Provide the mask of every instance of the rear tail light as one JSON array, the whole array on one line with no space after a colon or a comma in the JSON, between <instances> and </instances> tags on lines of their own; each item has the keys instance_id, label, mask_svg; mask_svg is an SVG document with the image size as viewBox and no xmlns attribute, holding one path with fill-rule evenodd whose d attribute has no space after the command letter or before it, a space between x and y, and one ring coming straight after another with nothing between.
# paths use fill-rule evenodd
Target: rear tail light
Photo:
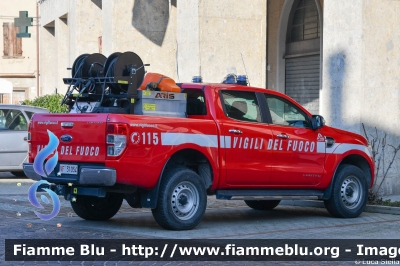
<instances>
[{"instance_id":1,"label":"rear tail light","mask_svg":"<svg viewBox=\"0 0 400 266\"><path fill-rule=\"evenodd\" d=\"M28 125L28 132L27 141L31 141L31 134L32 126L32 122L29 122Z\"/></svg>"},{"instance_id":2,"label":"rear tail light","mask_svg":"<svg viewBox=\"0 0 400 266\"><path fill-rule=\"evenodd\" d=\"M31 162L32 151L31 146L31 134L32 126L32 122L29 122L28 125L28 134L27 138L28 146L28 161Z\"/></svg>"},{"instance_id":3,"label":"rear tail light","mask_svg":"<svg viewBox=\"0 0 400 266\"><path fill-rule=\"evenodd\" d=\"M107 126L106 145L107 143L107 156L111 158L109 159L114 159L122 154L125 149L127 145L128 133L128 126L127 124L115 123L108 123Z\"/></svg>"}]
</instances>

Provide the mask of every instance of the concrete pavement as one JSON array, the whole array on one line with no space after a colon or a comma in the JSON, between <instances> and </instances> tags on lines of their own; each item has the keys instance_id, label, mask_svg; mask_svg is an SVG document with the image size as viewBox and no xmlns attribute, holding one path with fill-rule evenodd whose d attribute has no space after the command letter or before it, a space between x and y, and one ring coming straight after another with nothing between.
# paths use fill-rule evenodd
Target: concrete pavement
<instances>
[{"instance_id":1,"label":"concrete pavement","mask_svg":"<svg viewBox=\"0 0 400 266\"><path fill-rule=\"evenodd\" d=\"M72 228L86 230L98 230L104 232L111 232L124 235L125 234L150 238L283 238L304 238L304 236L315 238L400 238L400 231L392 229L393 225L400 226L400 216L388 214L365 212L357 219L339 219L331 217L325 209L311 205L307 207L281 204L273 211L255 211L251 209L242 201L232 201L216 200L214 196L209 196L206 213L201 223L194 230L186 231L168 231L163 229L155 222L149 209L133 209L125 202L117 215L109 221L97 223L83 220L75 215L69 203L60 196L61 210L58 216L49 221L43 221L37 218L33 212L36 210L27 199L27 192L33 181L17 179L13 180L0 180L0 212L6 214L7 224L21 223L24 228L29 223L35 224L34 228L41 227L46 228L54 226L58 223L62 224L64 228ZM45 210L37 210L43 213L51 212L52 205L44 205ZM76 236L74 232L69 232L70 236Z\"/></svg>"},{"instance_id":2,"label":"concrete pavement","mask_svg":"<svg viewBox=\"0 0 400 266\"><path fill-rule=\"evenodd\" d=\"M208 197L207 211L202 221L195 229L187 231L168 231L161 228L154 220L149 209L132 209L125 202L117 215L109 221L101 222L85 221L75 215L68 202L60 198L61 204L61 210L58 216L49 221L40 220L33 212L35 208L30 204L27 198L27 192L33 181L26 179L8 179L0 177L0 212L3 218L0 224L0 232L3 238L34 239L115 239L188 239L306 239L352 239L400 239L400 233L397 229L400 225L400 216L395 215L364 212L358 219L339 219L331 217L326 210L322 208L280 205L273 211L256 211L249 208L241 201L225 201L217 200L213 197ZM52 265L56 263L60 265L128 265L132 263L124 262L102 262L47 262L35 263L39 265ZM248 262L179 262L183 265L263 265L266 263ZM303 265L305 262L268 262L269 265ZM154 265L162 265L167 264L162 262L136 262L132 264ZM4 241L0 242L0 263L4 261ZM331 265L333 262L310 262L306 265ZM354 265L354 262L335 262L335 265ZM46 213L51 211L52 206L47 206L39 212ZM12 265L31 265L27 262L23 263L13 262Z\"/></svg>"}]
</instances>

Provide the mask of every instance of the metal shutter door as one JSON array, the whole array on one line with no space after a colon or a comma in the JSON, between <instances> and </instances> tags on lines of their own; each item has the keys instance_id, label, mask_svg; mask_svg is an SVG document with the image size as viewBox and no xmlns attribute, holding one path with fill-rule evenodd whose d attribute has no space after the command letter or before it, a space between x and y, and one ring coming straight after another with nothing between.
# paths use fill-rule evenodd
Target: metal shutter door
<instances>
[{"instance_id":1,"label":"metal shutter door","mask_svg":"<svg viewBox=\"0 0 400 266\"><path fill-rule=\"evenodd\" d=\"M295 100L313 114L319 114L319 88L320 66L320 55L313 55L313 56L290 58L286 58L286 69L285 82L286 86L285 91L287 95Z\"/></svg>"}]
</instances>

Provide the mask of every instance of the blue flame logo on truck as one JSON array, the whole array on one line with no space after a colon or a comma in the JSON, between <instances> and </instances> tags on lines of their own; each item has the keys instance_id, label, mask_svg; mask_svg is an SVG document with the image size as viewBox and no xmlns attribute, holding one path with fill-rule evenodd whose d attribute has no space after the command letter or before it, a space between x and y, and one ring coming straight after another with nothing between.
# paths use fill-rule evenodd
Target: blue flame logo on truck
<instances>
[{"instance_id":1,"label":"blue flame logo on truck","mask_svg":"<svg viewBox=\"0 0 400 266\"><path fill-rule=\"evenodd\" d=\"M59 144L59 140L58 139L51 131L47 130L49 137L49 141L48 145L39 152L36 157L33 164L33 167L36 173L43 177L45 176L47 177L54 169L58 161L58 155L57 148ZM53 153L54 152L55 152L54 156L49 159L44 166L45 169L43 169L43 165L46 158Z\"/></svg>"},{"instance_id":2,"label":"blue flame logo on truck","mask_svg":"<svg viewBox=\"0 0 400 266\"><path fill-rule=\"evenodd\" d=\"M43 177L47 177L54 169L57 164L58 160L58 154L57 150L59 143L58 139L51 131L47 130L49 138L49 144L39 152L34 160L33 167L36 173ZM60 209L60 202L58 197L56 193L51 190L47 188L41 188L49 194L53 202L53 211L49 214L42 214L36 211L33 212L41 219L44 220L49 220L55 217L59 213ZM32 205L38 208L42 209L44 208L39 202L36 197L36 191L40 185L50 185L50 183L44 180L40 180L42 181L35 182L30 188L28 192L28 198ZM41 195L41 199L44 203L48 204L50 203L48 199L45 195ZM45 159L53 153L54 151L54 155L45 163Z\"/></svg>"}]
</instances>

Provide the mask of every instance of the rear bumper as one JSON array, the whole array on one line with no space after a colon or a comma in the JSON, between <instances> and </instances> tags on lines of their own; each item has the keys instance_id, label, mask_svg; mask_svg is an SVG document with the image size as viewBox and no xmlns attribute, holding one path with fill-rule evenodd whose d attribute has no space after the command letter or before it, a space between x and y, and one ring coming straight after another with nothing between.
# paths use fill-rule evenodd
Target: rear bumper
<instances>
[{"instance_id":1,"label":"rear bumper","mask_svg":"<svg viewBox=\"0 0 400 266\"><path fill-rule=\"evenodd\" d=\"M26 176L31 179L37 181L42 180L42 177L34 171L33 166L33 164L28 163L24 163L23 166L23 170Z\"/></svg>"},{"instance_id":2,"label":"rear bumper","mask_svg":"<svg viewBox=\"0 0 400 266\"><path fill-rule=\"evenodd\" d=\"M53 183L70 183L82 185L110 186L113 186L116 182L116 170L112 168L93 166L80 166L79 171L77 176L67 175L62 175L56 176L52 173L47 177L43 177L36 173L33 167L33 163L24 163L23 168L25 175L31 179L37 181L42 180L46 180Z\"/></svg>"}]
</instances>

